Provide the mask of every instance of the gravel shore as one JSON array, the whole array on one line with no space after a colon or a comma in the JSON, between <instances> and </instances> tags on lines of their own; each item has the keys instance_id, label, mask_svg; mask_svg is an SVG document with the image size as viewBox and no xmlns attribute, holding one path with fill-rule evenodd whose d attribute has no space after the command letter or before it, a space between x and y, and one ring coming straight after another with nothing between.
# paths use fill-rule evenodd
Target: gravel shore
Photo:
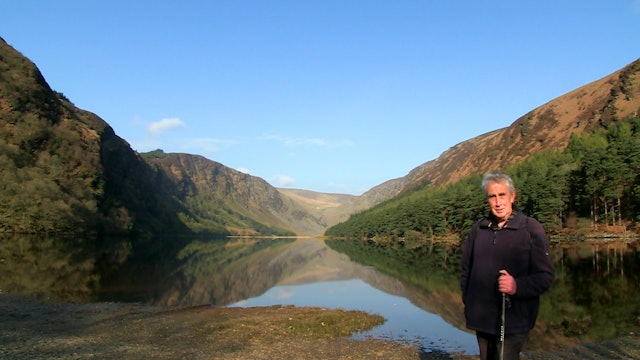
<instances>
[{"instance_id":1,"label":"gravel shore","mask_svg":"<svg viewBox=\"0 0 640 360\"><path fill-rule=\"evenodd\" d=\"M407 344L378 340L356 341L343 337L319 334L305 335L291 330L298 319L307 319L337 311L315 308L283 307L279 306L259 308L231 308L204 306L180 308L167 308L136 304L106 303L72 304L43 303L23 298L0 295L0 358L7 359L259 359L450 359L450 355L431 353L421 355L418 349Z\"/></svg>"},{"instance_id":2,"label":"gravel shore","mask_svg":"<svg viewBox=\"0 0 640 360\"><path fill-rule=\"evenodd\" d=\"M224 360L255 359L381 359L389 360L412 359L471 359L476 357L466 355L431 352L426 353L411 344L374 339L363 341L351 340L344 336L336 336L334 332L322 332L323 327L343 327L350 330L354 325L340 322L318 324L319 331L301 332L294 329L311 320L325 318L358 320L363 314L317 308L282 306L247 308L232 308L205 306L174 308L126 303L108 303L64 304L39 302L32 299L0 294L0 359L220 359ZM640 359L640 336L632 334L625 337L596 344L583 344L565 349L523 354L523 360L588 359Z\"/></svg>"}]
</instances>

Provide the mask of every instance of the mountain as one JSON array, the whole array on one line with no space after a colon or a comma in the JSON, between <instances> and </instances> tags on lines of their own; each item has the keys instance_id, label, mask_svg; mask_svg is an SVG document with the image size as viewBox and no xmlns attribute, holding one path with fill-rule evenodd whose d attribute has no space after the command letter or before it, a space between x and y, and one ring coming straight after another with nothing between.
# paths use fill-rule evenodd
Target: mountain
<instances>
[{"instance_id":1,"label":"mountain","mask_svg":"<svg viewBox=\"0 0 640 360\"><path fill-rule=\"evenodd\" d=\"M563 95L535 109L521 117L508 127L503 129L492 131L456 145L445 152L435 160L424 164L418 167L419 176L412 181L412 185L428 180L435 184L446 184L454 182L466 176L504 167L531 157L534 153L553 149L562 151L567 147L571 135L593 130L614 121L622 120L637 115L640 108L640 58L619 71Z\"/></svg>"},{"instance_id":2,"label":"mountain","mask_svg":"<svg viewBox=\"0 0 640 360\"><path fill-rule=\"evenodd\" d=\"M285 195L262 179L235 170L201 156L188 154L165 154L160 150L142 155L146 160L167 175L171 182L171 187L175 189L177 198L187 207L192 215L193 228L208 222L217 222L227 230L238 235L283 234L287 232L305 235L321 234L326 225L320 217L315 215L301 203L296 201Z\"/></svg>"},{"instance_id":3,"label":"mountain","mask_svg":"<svg viewBox=\"0 0 640 360\"><path fill-rule=\"evenodd\" d=\"M176 204L169 198L162 198L155 192L141 192L140 189L156 189L154 172L104 121L92 113L76 108L61 93L55 92L48 85L36 66L0 39L0 164L1 170L0 183L3 190L0 194L0 232L73 232L128 233L151 230L159 225L179 231L187 230L169 210Z\"/></svg>"},{"instance_id":4,"label":"mountain","mask_svg":"<svg viewBox=\"0 0 640 360\"><path fill-rule=\"evenodd\" d=\"M187 259L176 271L172 279L162 283L165 287L157 303L164 305L212 304L218 306L228 305L241 300L260 296L274 286L284 286L301 285L327 281L342 281L360 279L377 289L389 294L409 299L413 304L431 313L440 315L448 322L460 328L464 327L459 294L441 286L431 288L428 293L409 286L395 278L378 271L374 267L361 265L350 260L348 256L329 247L321 240L313 239L259 242L253 239L238 239L226 244L213 242L202 244L191 244L192 249L188 248L182 251Z\"/></svg>"},{"instance_id":5,"label":"mountain","mask_svg":"<svg viewBox=\"0 0 640 360\"><path fill-rule=\"evenodd\" d=\"M345 194L325 193L320 193L312 191L299 189L291 189L279 188L278 190L284 195L303 207L308 212L316 215L322 223L328 226L335 224L346 219L353 212L348 208L348 204L351 203L357 196Z\"/></svg>"},{"instance_id":6,"label":"mountain","mask_svg":"<svg viewBox=\"0 0 640 360\"><path fill-rule=\"evenodd\" d=\"M453 146L436 159L421 164L403 177L389 180L358 196L327 194L295 189L276 189L262 179L239 172L201 156L186 154L166 154L160 150L142 154L136 152L103 120L93 113L77 108L61 93L52 90L36 66L0 38L0 187L0 232L90 232L137 235L197 234L278 235L289 234L318 235L330 226L346 220L350 216L427 183L438 185L452 183L466 176L504 167L526 159L541 151L566 148L571 134L581 133L636 114L640 106L640 59L608 76L563 95L529 112L505 128L491 131Z\"/></svg>"},{"instance_id":7,"label":"mountain","mask_svg":"<svg viewBox=\"0 0 640 360\"><path fill-rule=\"evenodd\" d=\"M133 247L165 249L172 246L169 241L162 245L139 239L163 235L227 235L231 234L270 235L320 234L327 225L322 220L260 178L244 174L197 155L181 154L164 154L161 150L141 155L136 152L103 120L93 113L77 108L61 93L52 90L36 66L0 38L0 185L0 232L55 233L88 233L129 235L138 238Z\"/></svg>"},{"instance_id":8,"label":"mountain","mask_svg":"<svg viewBox=\"0 0 640 360\"><path fill-rule=\"evenodd\" d=\"M493 170L501 169L529 158L535 153L553 149L565 150L572 134L580 134L615 121L623 120L637 115L640 108L640 58L625 67L609 75L574 90L534 109L516 120L508 127L491 131L457 144L441 154L438 158L424 163L411 170L406 176L390 180L375 187L335 209L342 221L347 215L364 210L427 182L436 185L444 185L453 183L471 174L479 174Z\"/></svg>"}]
</instances>

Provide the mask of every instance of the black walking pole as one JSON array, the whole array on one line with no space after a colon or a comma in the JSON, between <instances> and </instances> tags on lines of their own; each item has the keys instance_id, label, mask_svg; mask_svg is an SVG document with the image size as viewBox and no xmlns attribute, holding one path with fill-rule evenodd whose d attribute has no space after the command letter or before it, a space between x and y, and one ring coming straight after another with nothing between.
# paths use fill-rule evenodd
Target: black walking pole
<instances>
[{"instance_id":1,"label":"black walking pole","mask_svg":"<svg viewBox=\"0 0 640 360\"><path fill-rule=\"evenodd\" d=\"M502 297L501 302L501 312L499 326L499 333L498 340L500 348L499 349L499 360L503 360L504 358L504 351L505 329L505 313L506 299L506 295L505 293L501 293Z\"/></svg>"}]
</instances>

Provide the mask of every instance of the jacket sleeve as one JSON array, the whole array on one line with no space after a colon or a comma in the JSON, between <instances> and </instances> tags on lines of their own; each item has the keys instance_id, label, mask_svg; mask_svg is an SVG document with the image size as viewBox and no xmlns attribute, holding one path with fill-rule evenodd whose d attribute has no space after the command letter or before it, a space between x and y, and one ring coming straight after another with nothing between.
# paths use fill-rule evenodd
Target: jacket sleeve
<instances>
[{"instance_id":1,"label":"jacket sleeve","mask_svg":"<svg viewBox=\"0 0 640 360\"><path fill-rule=\"evenodd\" d=\"M539 296L552 286L554 278L554 273L553 264L551 259L548 238L541 224L533 218L529 218L528 228L531 238L531 247L528 276L516 278L517 290L515 296L521 298Z\"/></svg>"},{"instance_id":2,"label":"jacket sleeve","mask_svg":"<svg viewBox=\"0 0 640 360\"><path fill-rule=\"evenodd\" d=\"M472 256L475 237L477 230L477 224L474 224L462 247L461 270L460 284L462 293L462 299L463 303L465 303L467 288L467 284L472 264Z\"/></svg>"}]
</instances>

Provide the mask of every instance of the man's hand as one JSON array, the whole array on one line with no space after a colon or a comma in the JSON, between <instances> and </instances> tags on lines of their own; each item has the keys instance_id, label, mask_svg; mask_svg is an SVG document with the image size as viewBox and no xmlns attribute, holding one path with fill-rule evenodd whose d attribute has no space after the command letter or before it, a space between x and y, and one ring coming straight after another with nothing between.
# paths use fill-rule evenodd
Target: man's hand
<instances>
[{"instance_id":1,"label":"man's hand","mask_svg":"<svg viewBox=\"0 0 640 360\"><path fill-rule=\"evenodd\" d=\"M498 288L500 292L510 295L514 295L517 290L517 285L515 279L504 269L499 271L500 275L498 279Z\"/></svg>"}]
</instances>

